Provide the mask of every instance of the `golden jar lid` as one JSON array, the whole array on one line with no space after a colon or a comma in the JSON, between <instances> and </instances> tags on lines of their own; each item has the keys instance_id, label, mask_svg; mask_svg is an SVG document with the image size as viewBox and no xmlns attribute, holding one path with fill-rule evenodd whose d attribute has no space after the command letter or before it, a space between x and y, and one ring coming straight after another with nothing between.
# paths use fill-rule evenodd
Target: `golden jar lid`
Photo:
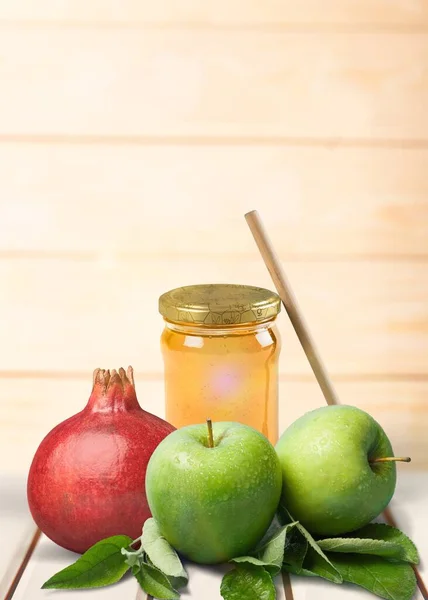
<instances>
[{"instance_id":1,"label":"golden jar lid","mask_svg":"<svg viewBox=\"0 0 428 600\"><path fill-rule=\"evenodd\" d=\"M159 312L166 320L177 323L183 323L208 326L229 326L256 323L275 318L281 310L281 302L278 294L266 289L247 285L227 284L202 284L177 288L163 294L159 299Z\"/></svg>"}]
</instances>

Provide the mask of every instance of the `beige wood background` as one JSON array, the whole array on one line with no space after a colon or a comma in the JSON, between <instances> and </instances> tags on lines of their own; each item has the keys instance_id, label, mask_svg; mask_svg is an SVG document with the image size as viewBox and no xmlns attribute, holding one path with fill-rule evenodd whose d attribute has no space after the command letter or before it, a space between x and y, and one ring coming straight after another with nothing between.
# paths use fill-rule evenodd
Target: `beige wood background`
<instances>
[{"instance_id":1,"label":"beige wood background","mask_svg":"<svg viewBox=\"0 0 428 600\"><path fill-rule=\"evenodd\" d=\"M156 310L159 293L177 285L213 281L270 284L242 215L257 207L268 226L343 400L369 410L385 426L397 452L413 455L412 468L428 468L427 440L428 407L428 0L205 0L150 2L146 0L0 0L0 442L0 470L24 473L41 438L54 424L81 408L89 396L93 368L134 365L141 403L154 412L163 410L162 364L158 344L162 324ZM281 426L323 401L285 316L280 320L284 342L281 371Z\"/></svg>"}]
</instances>

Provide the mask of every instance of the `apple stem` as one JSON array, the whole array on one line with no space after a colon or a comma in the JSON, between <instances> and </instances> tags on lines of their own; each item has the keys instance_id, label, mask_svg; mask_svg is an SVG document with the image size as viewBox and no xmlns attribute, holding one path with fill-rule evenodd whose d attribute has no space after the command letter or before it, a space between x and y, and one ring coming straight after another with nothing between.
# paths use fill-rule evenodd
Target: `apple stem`
<instances>
[{"instance_id":1,"label":"apple stem","mask_svg":"<svg viewBox=\"0 0 428 600\"><path fill-rule=\"evenodd\" d=\"M207 419L206 422L207 422L208 434L208 447L210 448L214 448L214 443L213 432L212 423L211 419Z\"/></svg>"},{"instance_id":2,"label":"apple stem","mask_svg":"<svg viewBox=\"0 0 428 600\"><path fill-rule=\"evenodd\" d=\"M393 462L403 462L410 463L412 458L408 457L382 457L384 458L379 458L373 459L369 461L372 465L374 463Z\"/></svg>"}]
</instances>

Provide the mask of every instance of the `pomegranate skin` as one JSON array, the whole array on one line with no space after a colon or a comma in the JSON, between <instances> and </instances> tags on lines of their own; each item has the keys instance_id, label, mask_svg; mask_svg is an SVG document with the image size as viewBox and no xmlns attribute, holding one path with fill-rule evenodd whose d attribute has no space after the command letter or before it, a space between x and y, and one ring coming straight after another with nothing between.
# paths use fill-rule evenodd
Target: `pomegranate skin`
<instances>
[{"instance_id":1,"label":"pomegranate skin","mask_svg":"<svg viewBox=\"0 0 428 600\"><path fill-rule=\"evenodd\" d=\"M42 441L34 457L29 473L27 491L29 505L33 518L40 529L53 541L66 549L81 553L100 540L113 535L125 534L134 539L141 535L142 524L151 516L145 492L145 480L147 464L155 448L175 428L165 421L143 410L140 406L136 397L131 366L126 374L122 368L119 373L100 370L94 372L94 386L88 404L82 411L55 427Z\"/></svg>"}]
</instances>

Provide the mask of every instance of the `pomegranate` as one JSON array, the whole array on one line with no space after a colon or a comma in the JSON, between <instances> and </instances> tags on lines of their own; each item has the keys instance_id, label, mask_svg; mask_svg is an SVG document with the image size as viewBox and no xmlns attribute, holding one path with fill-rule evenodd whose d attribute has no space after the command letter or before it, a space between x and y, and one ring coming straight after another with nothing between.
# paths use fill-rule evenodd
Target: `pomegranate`
<instances>
[{"instance_id":1,"label":"pomegranate","mask_svg":"<svg viewBox=\"0 0 428 600\"><path fill-rule=\"evenodd\" d=\"M134 539L140 535L143 523L151 516L145 492L145 478L148 461L158 444L176 428L163 420L143 410L138 403L135 390L132 366L126 372L121 368L118 372L98 369L94 372L92 392L87 405L82 411L55 427L42 441L35 455L29 472L27 492L30 509L36 524L50 539L66 549L82 553L99 540L113 535L124 534Z\"/></svg>"}]
</instances>

